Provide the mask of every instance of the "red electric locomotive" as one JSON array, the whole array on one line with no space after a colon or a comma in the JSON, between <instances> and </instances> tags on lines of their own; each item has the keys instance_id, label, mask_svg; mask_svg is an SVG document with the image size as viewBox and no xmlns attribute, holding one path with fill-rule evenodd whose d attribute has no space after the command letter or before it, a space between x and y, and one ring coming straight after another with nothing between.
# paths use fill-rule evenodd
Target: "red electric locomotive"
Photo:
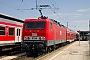
<instances>
[{"instance_id":1,"label":"red electric locomotive","mask_svg":"<svg viewBox=\"0 0 90 60\"><path fill-rule=\"evenodd\" d=\"M17 21L21 20L19 19L8 16L4 14L1 14L0 12L0 51L4 51L12 49L17 47L16 46L20 47L21 45L22 37L21 39L22 35L22 28L23 28L21 24L23 23L18 23L14 21L16 20ZM13 20L13 21L12 22L12 20Z\"/></svg>"},{"instance_id":2,"label":"red electric locomotive","mask_svg":"<svg viewBox=\"0 0 90 60\"><path fill-rule=\"evenodd\" d=\"M48 17L43 16L41 10L39 10L41 14L41 17L40 17L36 19L32 18L34 19L25 19L23 26L23 30L22 37L23 41L22 42L22 47L25 48L27 56L28 55L34 55L32 54L36 55L41 53L42 51L43 53L46 52L51 51L57 48L62 44L66 43L66 42L71 40L71 30L65 27L65 26L60 24L60 23L55 20L47 18ZM73 37L73 34L72 35Z\"/></svg>"},{"instance_id":3,"label":"red electric locomotive","mask_svg":"<svg viewBox=\"0 0 90 60\"><path fill-rule=\"evenodd\" d=\"M57 46L58 47L60 43L62 43L66 42L66 28L64 26L60 25L60 23L52 19L49 19L45 17L40 17L42 18L34 19L26 19L24 22L23 28L23 32L22 36L23 34L22 40L23 38L23 46L25 46L27 51L26 50L27 53L28 54L26 55L35 53L35 55L42 51L42 52L46 52L50 50L54 50Z\"/></svg>"}]
</instances>

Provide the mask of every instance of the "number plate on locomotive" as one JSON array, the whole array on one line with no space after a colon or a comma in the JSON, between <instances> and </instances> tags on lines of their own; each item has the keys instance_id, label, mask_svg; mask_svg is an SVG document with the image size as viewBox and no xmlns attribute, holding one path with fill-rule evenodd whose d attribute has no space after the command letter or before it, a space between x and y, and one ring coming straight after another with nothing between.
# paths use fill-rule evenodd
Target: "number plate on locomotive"
<instances>
[{"instance_id":1,"label":"number plate on locomotive","mask_svg":"<svg viewBox=\"0 0 90 60\"><path fill-rule=\"evenodd\" d=\"M32 37L32 39L37 39L37 37Z\"/></svg>"}]
</instances>

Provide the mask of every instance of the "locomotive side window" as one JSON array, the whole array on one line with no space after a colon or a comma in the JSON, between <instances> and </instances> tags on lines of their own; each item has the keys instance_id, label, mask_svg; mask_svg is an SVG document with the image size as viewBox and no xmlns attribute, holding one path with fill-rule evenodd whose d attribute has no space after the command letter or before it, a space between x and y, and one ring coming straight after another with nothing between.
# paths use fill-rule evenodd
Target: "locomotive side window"
<instances>
[{"instance_id":1,"label":"locomotive side window","mask_svg":"<svg viewBox=\"0 0 90 60\"><path fill-rule=\"evenodd\" d=\"M52 30L52 23L50 23L50 30Z\"/></svg>"},{"instance_id":2,"label":"locomotive side window","mask_svg":"<svg viewBox=\"0 0 90 60\"><path fill-rule=\"evenodd\" d=\"M14 28L10 27L9 28L9 35L14 35Z\"/></svg>"},{"instance_id":3,"label":"locomotive side window","mask_svg":"<svg viewBox=\"0 0 90 60\"><path fill-rule=\"evenodd\" d=\"M5 27L1 26L0 27L0 35L5 35Z\"/></svg>"}]
</instances>

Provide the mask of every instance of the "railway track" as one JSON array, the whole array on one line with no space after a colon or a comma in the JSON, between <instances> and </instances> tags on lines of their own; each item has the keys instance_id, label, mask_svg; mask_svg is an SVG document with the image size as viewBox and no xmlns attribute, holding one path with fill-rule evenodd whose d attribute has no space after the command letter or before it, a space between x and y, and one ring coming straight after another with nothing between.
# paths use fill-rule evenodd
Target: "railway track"
<instances>
[{"instance_id":1,"label":"railway track","mask_svg":"<svg viewBox=\"0 0 90 60\"><path fill-rule=\"evenodd\" d=\"M0 60L33 60L35 58L31 57L27 57L26 53L20 53L18 54L17 54L9 56L2 56L1 55Z\"/></svg>"},{"instance_id":2,"label":"railway track","mask_svg":"<svg viewBox=\"0 0 90 60\"><path fill-rule=\"evenodd\" d=\"M8 56L2 56L1 55L0 60L14 60L21 56L25 55L25 53L19 53L14 55Z\"/></svg>"},{"instance_id":3,"label":"railway track","mask_svg":"<svg viewBox=\"0 0 90 60\"><path fill-rule=\"evenodd\" d=\"M16 58L12 59L13 60L34 60L34 58L32 57L27 57L27 55L24 55L20 56Z\"/></svg>"},{"instance_id":4,"label":"railway track","mask_svg":"<svg viewBox=\"0 0 90 60\"><path fill-rule=\"evenodd\" d=\"M54 51L53 52L50 52L48 54L41 55L37 57L32 57L30 56L30 57L27 57L27 56L25 52L23 53L23 52L15 53L15 52L11 52L11 53L9 53L9 55L6 56L6 55L0 57L0 60L34 60L34 59L38 59L38 60L50 54L53 53L59 50L59 49L62 50L64 47L68 46L69 44L68 45L66 44L65 46L62 46ZM14 53L14 54L11 54L11 53ZM40 58L38 59L38 57ZM11 55L10 54L11 54Z\"/></svg>"},{"instance_id":5,"label":"railway track","mask_svg":"<svg viewBox=\"0 0 90 60\"><path fill-rule=\"evenodd\" d=\"M22 50L18 47L13 48L15 49L9 49L8 51L8 48L1 51L0 52L0 60L8 60L6 59L11 60L8 58L13 58L18 57L18 54L19 56L21 52L22 53L26 50ZM21 53L21 55L22 55L22 54Z\"/></svg>"}]
</instances>

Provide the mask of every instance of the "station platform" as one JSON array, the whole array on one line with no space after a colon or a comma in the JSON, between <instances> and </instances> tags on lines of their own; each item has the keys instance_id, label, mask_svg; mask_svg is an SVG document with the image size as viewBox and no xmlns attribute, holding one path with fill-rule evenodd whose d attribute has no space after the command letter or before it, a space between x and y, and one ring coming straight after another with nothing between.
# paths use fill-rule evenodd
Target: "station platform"
<instances>
[{"instance_id":1,"label":"station platform","mask_svg":"<svg viewBox=\"0 0 90 60\"><path fill-rule=\"evenodd\" d=\"M90 60L89 49L89 41L80 41L80 43L79 45L79 41L76 41L68 45L63 48L59 48L59 49L49 54L47 54L47 55L42 57L36 60Z\"/></svg>"}]
</instances>

